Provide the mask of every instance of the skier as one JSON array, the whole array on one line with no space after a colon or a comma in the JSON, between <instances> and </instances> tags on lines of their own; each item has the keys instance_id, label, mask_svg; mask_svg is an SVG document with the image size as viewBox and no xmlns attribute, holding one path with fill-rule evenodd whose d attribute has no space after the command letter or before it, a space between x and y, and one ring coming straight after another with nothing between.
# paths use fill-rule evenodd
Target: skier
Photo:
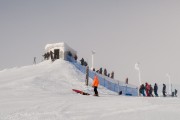
<instances>
[{"instance_id":1,"label":"skier","mask_svg":"<svg viewBox=\"0 0 180 120\"><path fill-rule=\"evenodd\" d=\"M140 87L139 91L140 95L143 94L141 95L145 96L145 92L144 94L145 87L143 83Z\"/></svg>"},{"instance_id":2,"label":"skier","mask_svg":"<svg viewBox=\"0 0 180 120\"><path fill-rule=\"evenodd\" d=\"M95 92L94 96L99 96L98 93L97 89L99 84L98 76L95 74L93 82L92 87L94 87L94 92Z\"/></svg>"},{"instance_id":3,"label":"skier","mask_svg":"<svg viewBox=\"0 0 180 120\"><path fill-rule=\"evenodd\" d=\"M150 86L149 92L149 96L152 97L153 97L152 91L153 93L153 89L150 83L149 87Z\"/></svg>"},{"instance_id":4,"label":"skier","mask_svg":"<svg viewBox=\"0 0 180 120\"><path fill-rule=\"evenodd\" d=\"M158 87L156 83L155 82L154 89L154 93L157 98L158 96L158 92L157 94L158 88Z\"/></svg>"},{"instance_id":5,"label":"skier","mask_svg":"<svg viewBox=\"0 0 180 120\"><path fill-rule=\"evenodd\" d=\"M176 98L177 96L177 89L176 88L174 93Z\"/></svg>"},{"instance_id":6,"label":"skier","mask_svg":"<svg viewBox=\"0 0 180 120\"><path fill-rule=\"evenodd\" d=\"M146 96L150 96L149 93L150 87L148 83L145 83Z\"/></svg>"},{"instance_id":7,"label":"skier","mask_svg":"<svg viewBox=\"0 0 180 120\"><path fill-rule=\"evenodd\" d=\"M166 97L166 86L167 85L163 84L163 88L162 92L164 97Z\"/></svg>"}]
</instances>

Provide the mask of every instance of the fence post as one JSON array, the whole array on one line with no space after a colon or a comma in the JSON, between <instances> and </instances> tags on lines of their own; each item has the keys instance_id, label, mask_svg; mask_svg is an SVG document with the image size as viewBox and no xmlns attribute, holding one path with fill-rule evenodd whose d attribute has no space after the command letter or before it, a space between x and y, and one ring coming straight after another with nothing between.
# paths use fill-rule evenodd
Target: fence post
<instances>
[{"instance_id":1,"label":"fence post","mask_svg":"<svg viewBox=\"0 0 180 120\"><path fill-rule=\"evenodd\" d=\"M118 94L120 92L119 81L118 82Z\"/></svg>"},{"instance_id":2,"label":"fence post","mask_svg":"<svg viewBox=\"0 0 180 120\"><path fill-rule=\"evenodd\" d=\"M104 88L105 86L105 77L104 79Z\"/></svg>"},{"instance_id":3,"label":"fence post","mask_svg":"<svg viewBox=\"0 0 180 120\"><path fill-rule=\"evenodd\" d=\"M89 76L89 66L87 66L86 69L86 78L85 82L86 86L88 86Z\"/></svg>"}]
</instances>

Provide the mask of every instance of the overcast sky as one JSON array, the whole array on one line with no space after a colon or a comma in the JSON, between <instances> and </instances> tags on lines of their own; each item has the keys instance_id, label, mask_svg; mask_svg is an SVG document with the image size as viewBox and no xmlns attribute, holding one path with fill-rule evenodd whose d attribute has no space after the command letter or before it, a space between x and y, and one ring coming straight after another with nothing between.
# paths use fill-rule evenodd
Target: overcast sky
<instances>
[{"instance_id":1,"label":"overcast sky","mask_svg":"<svg viewBox=\"0 0 180 120\"><path fill-rule=\"evenodd\" d=\"M172 82L174 84L180 84L180 76L179 72L180 62L180 57L179 53L180 49L180 0L0 0L0 48L1 60L0 69L30 65L33 63L33 57L37 57L38 63L42 60L45 44L50 43L65 42L78 52L78 59L85 58L91 67L91 50L97 51L96 52L94 60L96 69L101 68L107 68L108 72L115 71L115 78L124 81L127 76L131 84L138 84L138 73L134 68L134 63L139 62L142 76L142 82L148 82L152 84L156 82L159 84L168 83L167 73L170 73Z\"/></svg>"}]
</instances>

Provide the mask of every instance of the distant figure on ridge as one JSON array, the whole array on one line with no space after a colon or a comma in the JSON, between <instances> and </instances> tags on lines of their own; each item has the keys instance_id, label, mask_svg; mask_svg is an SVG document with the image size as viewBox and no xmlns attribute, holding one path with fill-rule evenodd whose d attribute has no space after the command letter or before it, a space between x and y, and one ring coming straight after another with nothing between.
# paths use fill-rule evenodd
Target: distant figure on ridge
<instances>
[{"instance_id":1,"label":"distant figure on ridge","mask_svg":"<svg viewBox=\"0 0 180 120\"><path fill-rule=\"evenodd\" d=\"M105 67L104 71L104 75L107 76L107 71Z\"/></svg>"},{"instance_id":2,"label":"distant figure on ridge","mask_svg":"<svg viewBox=\"0 0 180 120\"><path fill-rule=\"evenodd\" d=\"M51 60L54 61L54 59L53 54L54 54L51 50L50 52Z\"/></svg>"},{"instance_id":3,"label":"distant figure on ridge","mask_svg":"<svg viewBox=\"0 0 180 120\"><path fill-rule=\"evenodd\" d=\"M102 74L102 66L99 70L99 74Z\"/></svg>"},{"instance_id":4,"label":"distant figure on ridge","mask_svg":"<svg viewBox=\"0 0 180 120\"><path fill-rule=\"evenodd\" d=\"M126 78L125 83L128 84L128 78Z\"/></svg>"},{"instance_id":5,"label":"distant figure on ridge","mask_svg":"<svg viewBox=\"0 0 180 120\"><path fill-rule=\"evenodd\" d=\"M114 79L114 71L112 71L111 76L112 79Z\"/></svg>"},{"instance_id":6,"label":"distant figure on ridge","mask_svg":"<svg viewBox=\"0 0 180 120\"><path fill-rule=\"evenodd\" d=\"M77 58L78 58L76 54L74 57L74 58L77 62Z\"/></svg>"},{"instance_id":7,"label":"distant figure on ridge","mask_svg":"<svg viewBox=\"0 0 180 120\"><path fill-rule=\"evenodd\" d=\"M83 57L80 61L82 66L83 64L84 66L84 59Z\"/></svg>"},{"instance_id":8,"label":"distant figure on ridge","mask_svg":"<svg viewBox=\"0 0 180 120\"><path fill-rule=\"evenodd\" d=\"M36 57L34 57L34 62L32 63L36 64Z\"/></svg>"}]
</instances>

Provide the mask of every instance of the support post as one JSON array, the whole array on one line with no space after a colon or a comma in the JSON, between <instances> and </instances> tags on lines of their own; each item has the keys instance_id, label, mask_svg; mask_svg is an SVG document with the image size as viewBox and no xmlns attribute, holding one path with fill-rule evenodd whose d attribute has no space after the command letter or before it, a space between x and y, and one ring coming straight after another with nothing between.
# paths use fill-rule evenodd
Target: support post
<instances>
[{"instance_id":1,"label":"support post","mask_svg":"<svg viewBox=\"0 0 180 120\"><path fill-rule=\"evenodd\" d=\"M88 86L89 76L89 66L87 66L86 69L86 78L85 82L86 86Z\"/></svg>"}]
</instances>

